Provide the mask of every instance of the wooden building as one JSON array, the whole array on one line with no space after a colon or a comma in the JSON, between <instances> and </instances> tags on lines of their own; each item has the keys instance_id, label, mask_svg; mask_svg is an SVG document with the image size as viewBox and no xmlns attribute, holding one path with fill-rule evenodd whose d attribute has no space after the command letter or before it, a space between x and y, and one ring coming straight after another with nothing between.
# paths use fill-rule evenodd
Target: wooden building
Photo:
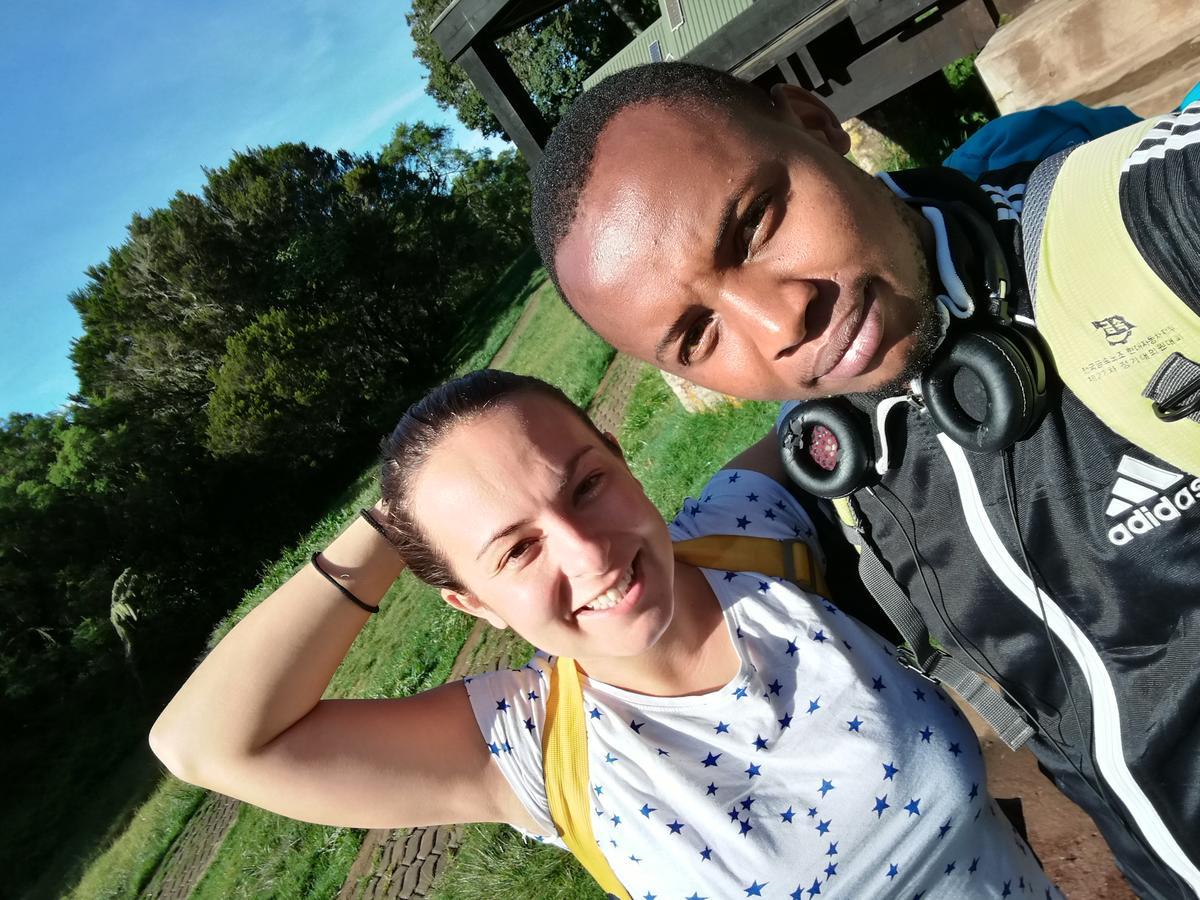
<instances>
[{"instance_id":1,"label":"wooden building","mask_svg":"<svg viewBox=\"0 0 1200 900\"><path fill-rule=\"evenodd\" d=\"M847 119L905 89L955 59L979 50L996 29L999 17L993 0L659 0L662 16L589 79L589 85L606 74L635 65L671 59L684 59L723 69L747 79L765 83L790 82L805 86L823 97L840 118ZM451 0L430 28L443 53L464 69L514 143L531 163L538 161L550 130L496 44L497 39L563 5L563 0Z\"/></svg>"}]
</instances>

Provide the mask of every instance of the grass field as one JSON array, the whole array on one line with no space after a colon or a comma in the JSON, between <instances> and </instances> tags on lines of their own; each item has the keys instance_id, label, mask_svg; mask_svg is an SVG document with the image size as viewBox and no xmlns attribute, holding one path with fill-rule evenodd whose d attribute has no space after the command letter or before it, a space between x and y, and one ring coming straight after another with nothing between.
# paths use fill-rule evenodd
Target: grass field
<instances>
[{"instance_id":1,"label":"grass field","mask_svg":"<svg viewBox=\"0 0 1200 900\"><path fill-rule=\"evenodd\" d=\"M631 465L664 515L672 515L686 493L695 492L720 464L767 431L773 411L768 404L746 404L699 416L687 416L656 372L646 368L637 384L620 437ZM301 824L245 805L193 896L197 898L286 897L332 897L338 892L362 842L362 831ZM406 575L391 589L380 613L371 619L332 681L328 696L402 697L444 682L473 622L449 609L432 590ZM590 401L613 353L585 329L557 299L540 269L507 287L521 300L504 307L492 330L479 336L480 350L464 353L463 371L491 357L511 331L526 301L536 296L539 303L503 367L552 380L579 403ZM603 895L570 858L553 848L528 844L504 826L473 826L457 856L435 887L435 896L459 900L511 898L597 898ZM160 786L138 812L129 828L95 859L71 895L80 899L136 897L202 798L202 793L165 775ZM359 509L376 499L375 472L370 469L345 491L345 500L314 525L309 534L265 571L262 581L213 632L212 644L332 538ZM502 651L519 660L531 650L511 634L489 630L473 655L482 665Z\"/></svg>"},{"instance_id":2,"label":"grass field","mask_svg":"<svg viewBox=\"0 0 1200 900\"><path fill-rule=\"evenodd\" d=\"M193 896L219 898L261 896L330 896L338 891L362 840L362 831L306 825L245 806L222 846L219 854ZM405 574L390 591L381 613L371 619L331 683L328 696L398 697L443 683L473 621L450 610L434 591ZM463 346L452 351L462 361L458 371L469 371L489 361L512 330L526 303L536 294L539 304L505 368L555 381L570 396L585 400L593 395L613 352L562 307L540 268L533 268L527 257L512 268L495 290L498 315L490 329L475 336L476 349ZM94 860L70 895L84 900L135 897L148 880L198 803L202 793L167 776L135 815L129 827ZM210 646L330 540L364 505L372 505L378 496L373 466L348 488L343 499L303 539L267 568L262 580L214 630Z\"/></svg>"}]
</instances>

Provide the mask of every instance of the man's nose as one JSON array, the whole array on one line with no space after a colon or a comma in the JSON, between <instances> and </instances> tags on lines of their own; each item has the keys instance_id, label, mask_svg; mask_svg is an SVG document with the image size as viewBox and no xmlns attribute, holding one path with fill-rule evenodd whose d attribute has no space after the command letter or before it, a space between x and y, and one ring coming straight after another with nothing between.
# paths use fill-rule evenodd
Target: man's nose
<instances>
[{"instance_id":1,"label":"man's nose","mask_svg":"<svg viewBox=\"0 0 1200 900\"><path fill-rule=\"evenodd\" d=\"M777 361L793 355L807 337L806 312L818 295L817 287L808 281L755 277L743 277L727 284L722 292L724 318L729 321L757 347L760 357L768 361Z\"/></svg>"}]
</instances>

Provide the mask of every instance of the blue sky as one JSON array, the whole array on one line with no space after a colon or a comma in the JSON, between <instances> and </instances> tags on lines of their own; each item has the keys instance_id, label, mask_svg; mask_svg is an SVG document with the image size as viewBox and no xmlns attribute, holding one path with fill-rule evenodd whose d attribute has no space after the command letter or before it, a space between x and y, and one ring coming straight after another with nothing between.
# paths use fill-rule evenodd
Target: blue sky
<instances>
[{"instance_id":1,"label":"blue sky","mask_svg":"<svg viewBox=\"0 0 1200 900\"><path fill-rule=\"evenodd\" d=\"M186 3L181 0L110 0L104 3L6 3L0 11L0 309L0 418L12 411L43 413L59 407L78 386L67 355L81 328L67 295L85 282L83 271L122 241L132 212L164 205L176 190L196 190L203 181L202 166L222 166L234 150L295 139L331 149L374 151L386 142L396 121L423 119L453 125L459 146L480 147L486 141L465 129L424 94L424 71L414 59L405 16L408 4L378 0L263 0Z\"/></svg>"}]
</instances>

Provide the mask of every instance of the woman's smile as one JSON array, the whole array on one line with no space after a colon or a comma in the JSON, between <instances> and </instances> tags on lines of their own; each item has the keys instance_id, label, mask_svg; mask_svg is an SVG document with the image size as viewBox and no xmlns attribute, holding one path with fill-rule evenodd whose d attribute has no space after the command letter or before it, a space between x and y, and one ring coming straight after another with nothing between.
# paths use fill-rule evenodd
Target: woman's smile
<instances>
[{"instance_id":1,"label":"woman's smile","mask_svg":"<svg viewBox=\"0 0 1200 900\"><path fill-rule=\"evenodd\" d=\"M592 600L576 611L576 616L585 619L608 616L619 616L633 609L641 598L644 587L644 583L639 563L641 555L640 551L621 575L616 584L599 594Z\"/></svg>"}]
</instances>

